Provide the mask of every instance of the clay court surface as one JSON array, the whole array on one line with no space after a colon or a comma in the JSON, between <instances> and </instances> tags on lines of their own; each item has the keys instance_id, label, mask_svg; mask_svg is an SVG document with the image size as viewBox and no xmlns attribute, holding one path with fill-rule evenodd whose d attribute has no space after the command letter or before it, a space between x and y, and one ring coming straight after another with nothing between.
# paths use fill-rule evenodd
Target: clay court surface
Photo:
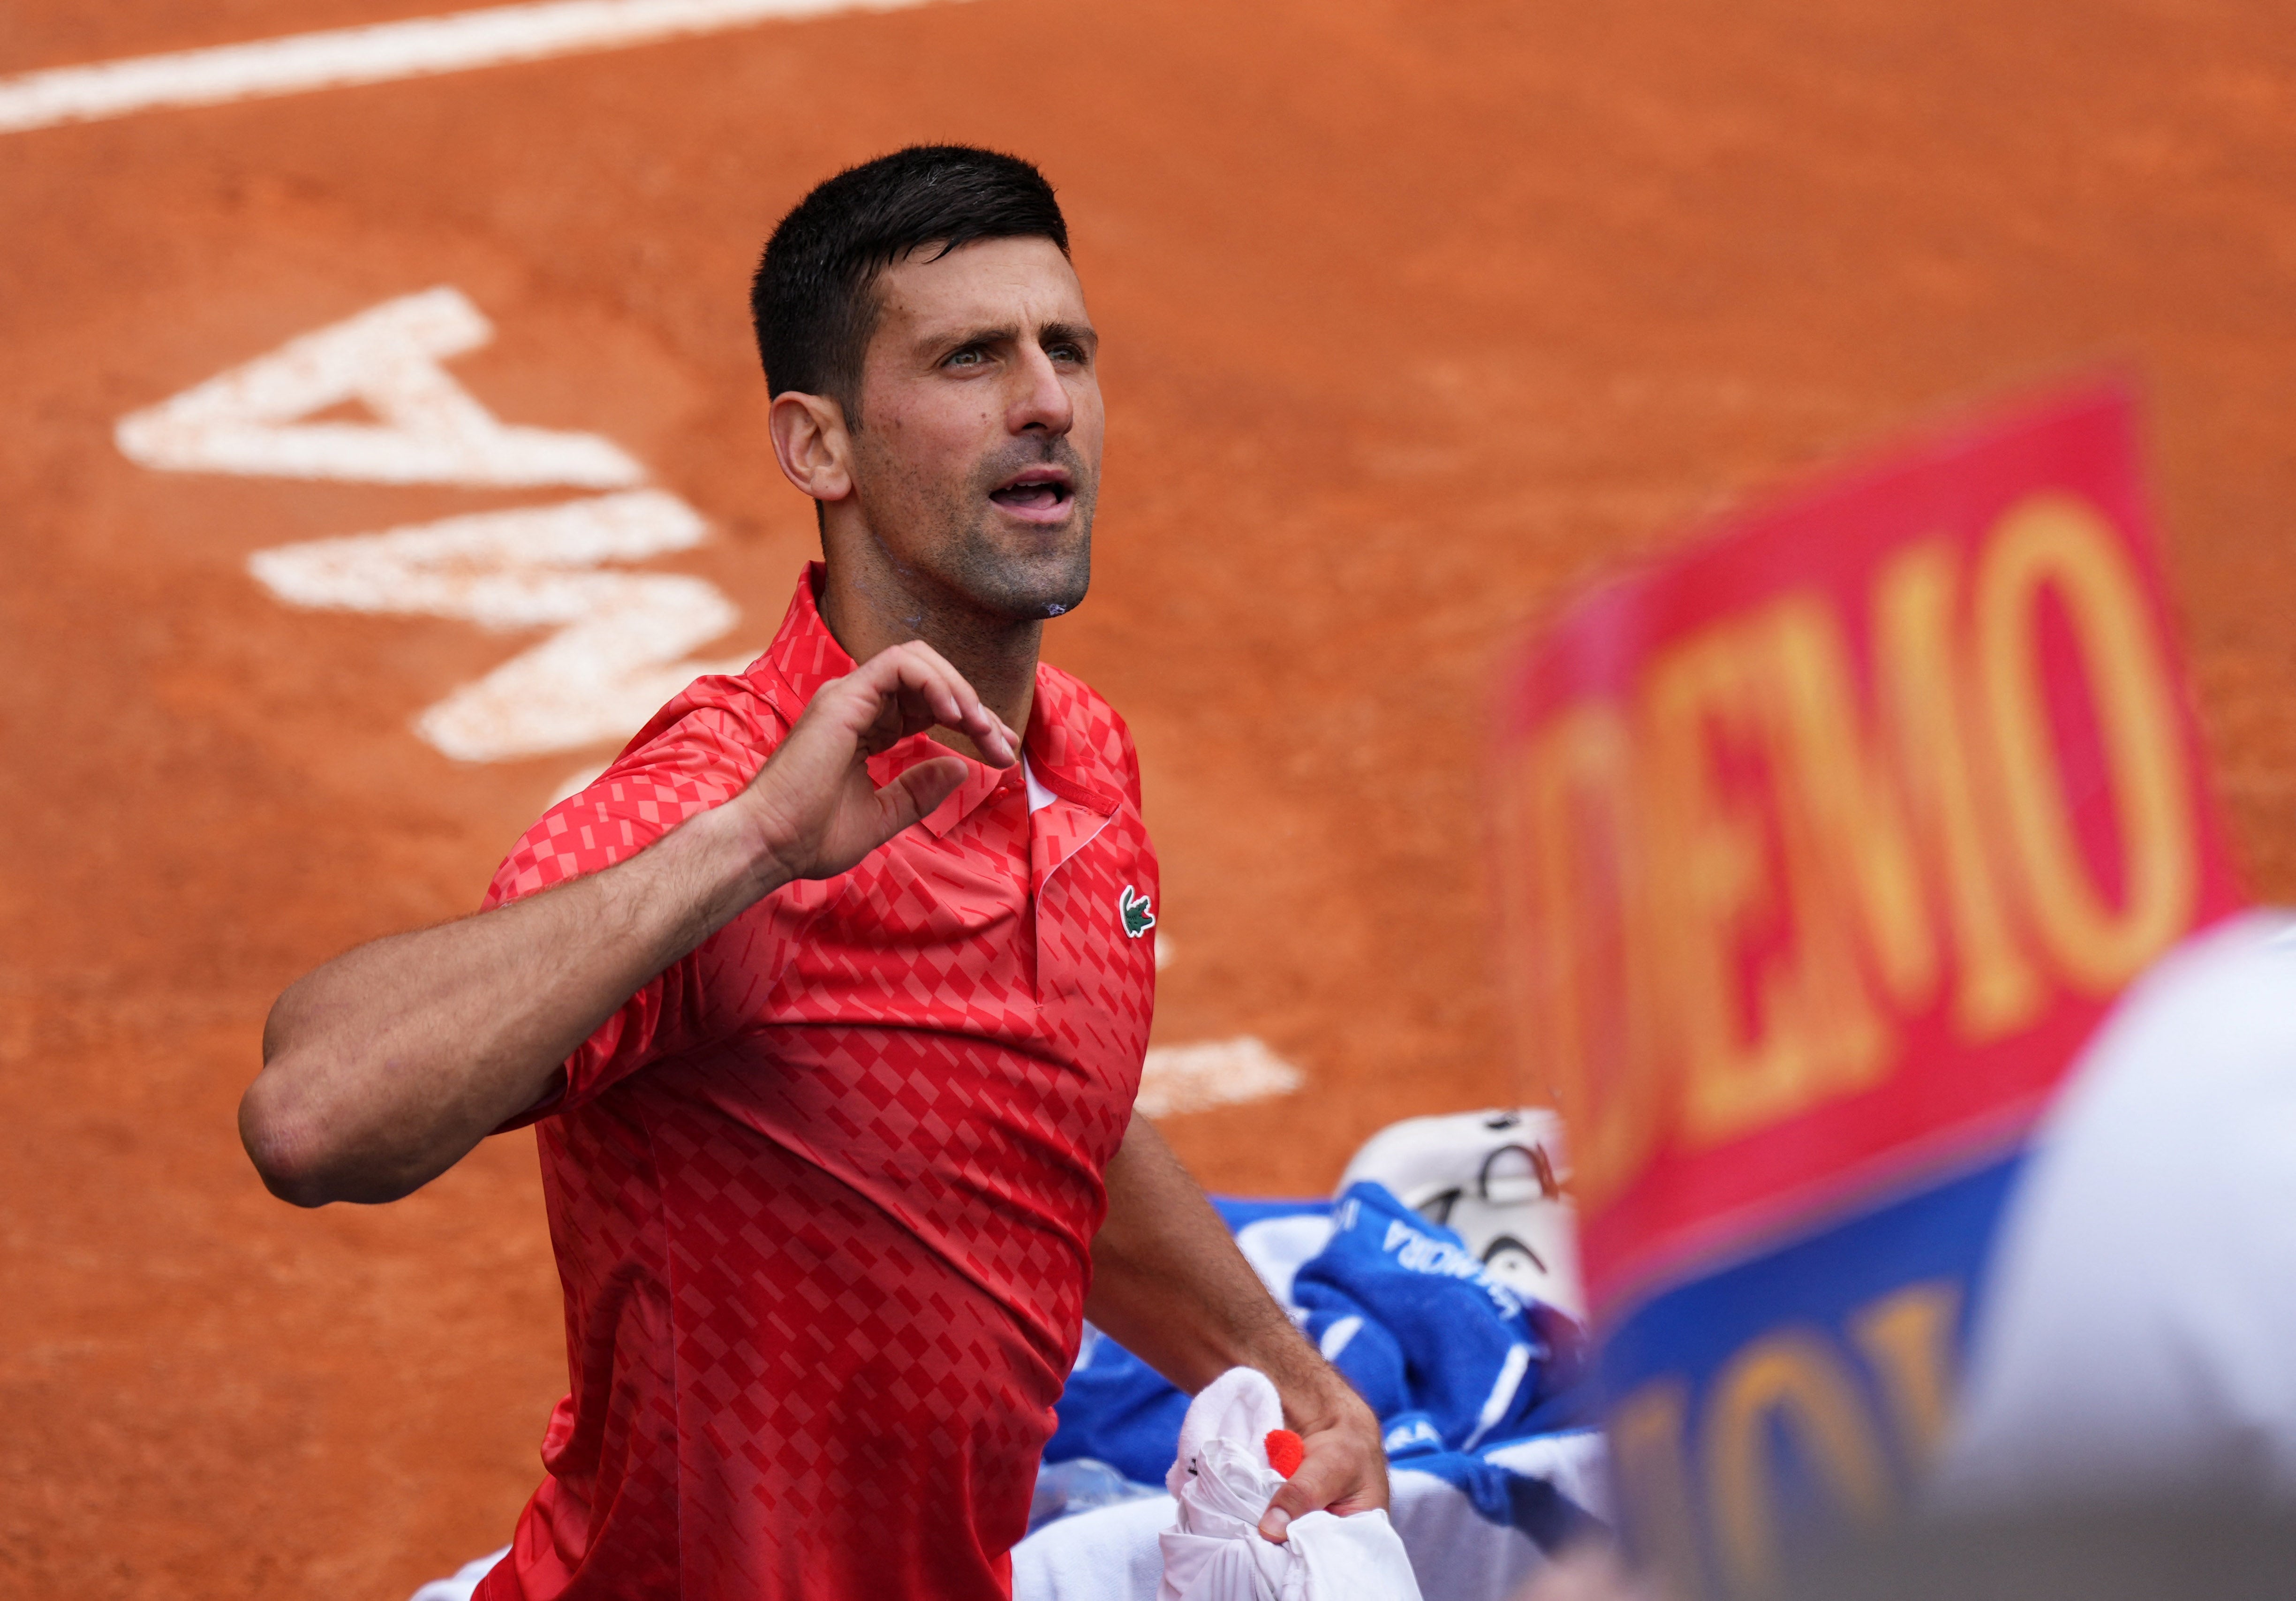
<instances>
[{"instance_id":1,"label":"clay court surface","mask_svg":"<svg viewBox=\"0 0 2296 1601\"><path fill-rule=\"evenodd\" d=\"M1104 349L1111 434L1092 599L1048 635L1048 654L1105 691L1136 732L1164 869L1161 1043L1259 1037L1308 1075L1300 1095L1169 1119L1169 1136L1211 1186L1262 1194L1323 1191L1358 1140L1392 1118L1511 1099L1483 900L1478 769L1488 682L1507 640L1577 583L1760 487L1969 403L2110 362L2143 378L2169 576L2234 837L2260 896L2296 892L2296 44L2275 7L2201 4L1383 4L1381 0L970 0L340 91L1 135L0 696L8 748L0 774L0 1591L25 1601L143 1597L388 1601L507 1538L565 1371L531 1137L499 1138L421 1195L388 1209L294 1212L260 1190L232 1125L270 998L296 973L364 938L472 908L501 853L592 749L458 764L414 737L416 714L544 637L447 619L292 610L250 578L250 552L577 494L156 471L122 455L116 421L307 333L412 292L453 285L495 324L493 341L447 365L503 423L602 434L709 520L707 542L638 566L705 577L742 610L711 659L764 642L813 543L809 510L772 471L742 291L769 224L821 176L910 140L954 137L1027 152L1059 184ZM106 1L14 8L0 29L0 75L431 12L423 0Z\"/></svg>"}]
</instances>

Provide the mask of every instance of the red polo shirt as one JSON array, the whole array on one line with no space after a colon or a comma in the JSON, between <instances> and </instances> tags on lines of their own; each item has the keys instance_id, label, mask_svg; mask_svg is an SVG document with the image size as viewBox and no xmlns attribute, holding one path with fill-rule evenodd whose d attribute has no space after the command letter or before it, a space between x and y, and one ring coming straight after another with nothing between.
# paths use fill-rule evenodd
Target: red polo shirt
<instances>
[{"instance_id":1,"label":"red polo shirt","mask_svg":"<svg viewBox=\"0 0 2296 1601\"><path fill-rule=\"evenodd\" d=\"M1079 680L1040 665L1022 769L981 767L933 814L839 878L783 886L643 989L565 1063L562 1090L536 1115L546 1205L565 1297L571 1393L557 1406L543 1443L546 1477L520 1520L511 1552L479 1589L481 1598L990 1597L1010 1593L1009 1548L1023 1533L1036 1466L1078 1337L1092 1240L1105 1211L1103 1173L1128 1126L1152 1009L1153 950L1136 909L1156 897L1158 867L1140 817L1137 762L1122 720ZM703 677L661 710L598 781L537 823L497 872L489 907L616 863L747 784L821 685L854 666L816 612L814 567L767 652L740 677ZM943 750L919 736L873 761L878 780Z\"/></svg>"}]
</instances>

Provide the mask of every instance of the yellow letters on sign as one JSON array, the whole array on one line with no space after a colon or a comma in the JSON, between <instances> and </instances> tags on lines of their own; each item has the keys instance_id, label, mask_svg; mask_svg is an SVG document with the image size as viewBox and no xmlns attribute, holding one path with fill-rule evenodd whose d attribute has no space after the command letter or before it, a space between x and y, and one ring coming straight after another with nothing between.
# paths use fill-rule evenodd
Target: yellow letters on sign
<instances>
[{"instance_id":1,"label":"yellow letters on sign","mask_svg":"<svg viewBox=\"0 0 2296 1601\"><path fill-rule=\"evenodd\" d=\"M1640 1555L1673 1580L1684 1594L1697 1594L1702 1564L1699 1551L1699 1519L1684 1449L1687 1423L1687 1385L1673 1377L1644 1384L1612 1410L1606 1427L1613 1470L1625 1500L1633 1508Z\"/></svg>"},{"instance_id":2,"label":"yellow letters on sign","mask_svg":"<svg viewBox=\"0 0 2296 1601\"><path fill-rule=\"evenodd\" d=\"M2110 529L2092 507L2069 496L2043 496L2024 502L2004 517L1983 554L1976 585L1976 645L2009 826L2018 848L2028 904L2047 951L2069 980L2091 994L2114 991L2182 932L2190 918L2199 886L2186 775L2162 652L2147 614L2141 582ZM2077 838L2051 735L2039 659L2039 601L2045 589L2055 592L2070 620L2104 744L2122 849L2122 905L2116 908L2094 883Z\"/></svg>"},{"instance_id":3,"label":"yellow letters on sign","mask_svg":"<svg viewBox=\"0 0 2296 1601\"><path fill-rule=\"evenodd\" d=\"M1592 1213L1627 1190L1668 1140L1693 1150L1717 1147L1882 1081L1900 1065L1905 1024L1940 1005L1955 1034L1974 1044L2006 1038L2037 1022L2056 994L2111 994L2187 929L2200 892L2191 783L2165 653L2136 565L2101 513L2076 497L2052 493L2013 505L1970 555L1942 536L1894 552L1865 596L1863 674L1848 619L1824 591L1798 589L1692 632L1656 653L1621 700L1580 700L1548 715L1513 751L1504 856L1518 1008L1529 1046L1573 1129L1581 1201ZM2041 630L2052 602L2065 620L2104 760L2119 869L2101 882L2080 838L2051 715Z\"/></svg>"},{"instance_id":4,"label":"yellow letters on sign","mask_svg":"<svg viewBox=\"0 0 2296 1601\"><path fill-rule=\"evenodd\" d=\"M1927 1469L1941 1449L1949 1417L1952 1371L1953 1318L1960 1305L1960 1293L1950 1283L1925 1283L1908 1286L1866 1307L1851 1321L1852 1335L1881 1383L1905 1457L1916 1472Z\"/></svg>"},{"instance_id":5,"label":"yellow letters on sign","mask_svg":"<svg viewBox=\"0 0 2296 1601\"><path fill-rule=\"evenodd\" d=\"M1679 1375L1652 1379L1625 1397L1610 1416L1611 1456L1641 1552L1687 1595L1702 1591L1701 1530L1709 1530L1718 1570L1734 1593L1758 1596L1775 1585L1781 1542L1781 1459L1790 1454L1804 1471L1794 1477L1821 1490L1853 1524L1874 1525L1896 1509L1904 1485L1917 1482L1941 1446L1954 1397L1953 1334L1960 1290L1948 1281L1926 1281L1906 1285L1857 1309L1848 1318L1849 1345L1815 1325L1789 1326L1761 1335L1733 1353L1709 1382L1692 1431L1692 1387Z\"/></svg>"},{"instance_id":6,"label":"yellow letters on sign","mask_svg":"<svg viewBox=\"0 0 2296 1601\"><path fill-rule=\"evenodd\" d=\"M1632 742L1620 711L1606 702L1583 701L1547 721L1521 750L1511 777L1513 803L1503 815L1518 835L1503 853L1507 914L1522 920L1511 944L1520 967L1513 974L1521 1014L1537 1022L1538 1058L1552 1065L1551 1086L1573 1133L1575 1182L1583 1204L1600 1205L1641 1170L1657 1127L1660 1002L1651 950Z\"/></svg>"},{"instance_id":7,"label":"yellow letters on sign","mask_svg":"<svg viewBox=\"0 0 2296 1601\"><path fill-rule=\"evenodd\" d=\"M1717 1379L1706 1409L1703 1450L1718 1554L1733 1588L1742 1593L1768 1588L1776 1578L1777 1535L1772 1479L1774 1430L1795 1442L1855 1523L1872 1526L1886 1515L1892 1501L1887 1467L1856 1381L1827 1341L1813 1331L1785 1329L1757 1340L1733 1357Z\"/></svg>"},{"instance_id":8,"label":"yellow letters on sign","mask_svg":"<svg viewBox=\"0 0 2296 1601\"><path fill-rule=\"evenodd\" d=\"M1682 1132L1693 1146L1718 1144L1871 1081L1890 1058L1890 1033L1859 972L1859 913L1876 908L1894 977L1919 982L1921 929L1903 926L1921 913L1909 851L1890 858L1887 842L1903 831L1885 825L1879 839L1854 838L1876 793L1857 776L1828 768L1857 758L1855 723L1846 707L1848 657L1822 601L1797 595L1745 618L1707 630L1656 659L1645 689L1655 857L1681 916L1671 920L1669 975L1678 987L1683 1052ZM1784 916L1784 948L1750 973L1748 948L1757 920ZM1723 788L1717 757L1729 750L1765 775L1767 794ZM1852 742L1846 750L1826 751L1828 717ZM1860 850L1873 851L1871 870L1857 864Z\"/></svg>"}]
</instances>

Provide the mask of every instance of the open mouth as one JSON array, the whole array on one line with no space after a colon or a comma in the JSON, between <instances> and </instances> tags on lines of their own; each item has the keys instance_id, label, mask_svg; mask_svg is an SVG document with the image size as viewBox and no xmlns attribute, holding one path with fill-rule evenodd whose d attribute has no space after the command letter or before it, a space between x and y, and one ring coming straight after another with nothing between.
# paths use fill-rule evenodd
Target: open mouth
<instances>
[{"instance_id":1,"label":"open mouth","mask_svg":"<svg viewBox=\"0 0 2296 1601\"><path fill-rule=\"evenodd\" d=\"M989 494L993 502L1012 510L1041 513L1062 512L1074 496L1074 488L1065 473L1059 470L1047 468L1027 471Z\"/></svg>"}]
</instances>

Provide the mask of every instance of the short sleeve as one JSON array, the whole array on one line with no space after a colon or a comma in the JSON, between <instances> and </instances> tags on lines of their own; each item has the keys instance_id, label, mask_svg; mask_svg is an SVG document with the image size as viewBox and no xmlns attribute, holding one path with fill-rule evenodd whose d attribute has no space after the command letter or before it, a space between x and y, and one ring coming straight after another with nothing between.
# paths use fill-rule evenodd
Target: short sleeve
<instances>
[{"instance_id":1,"label":"short sleeve","mask_svg":"<svg viewBox=\"0 0 2296 1601\"><path fill-rule=\"evenodd\" d=\"M671 702L600 776L581 792L554 807L526 833L497 869L482 906L488 911L627 860L691 817L731 798L750 782L786 729L769 705L738 679L706 678ZM516 1127L587 1102L650 1063L699 1042L709 1031L695 952L643 985L569 1057L552 1095L504 1128Z\"/></svg>"}]
</instances>

